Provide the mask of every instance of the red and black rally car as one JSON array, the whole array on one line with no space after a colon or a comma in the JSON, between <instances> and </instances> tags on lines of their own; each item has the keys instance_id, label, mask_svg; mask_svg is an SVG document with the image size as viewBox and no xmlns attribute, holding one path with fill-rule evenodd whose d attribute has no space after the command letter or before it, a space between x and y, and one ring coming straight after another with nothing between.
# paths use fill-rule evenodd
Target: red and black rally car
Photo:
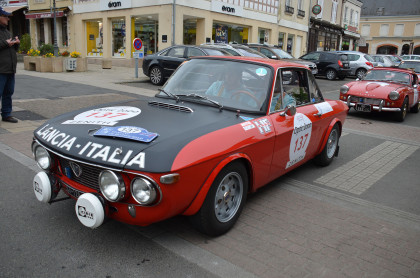
<instances>
[{"instance_id":1,"label":"red and black rally car","mask_svg":"<svg viewBox=\"0 0 420 278\"><path fill-rule=\"evenodd\" d=\"M328 165L338 153L338 144L342 127L348 111L347 105L340 101L324 100L309 68L298 64L260 58L238 57L197 57L181 65L154 98L144 98L94 107L65 114L50 120L36 130L32 147L35 158L42 171L35 176L33 186L36 197L42 202L52 203L60 190L76 201L75 208L76 214L81 223L88 227L95 228L101 225L106 217L126 223L144 226L178 215L191 216L193 225L201 231L210 235L221 235L233 226L242 211L247 195L289 171L312 159L320 165Z\"/></svg>"}]
</instances>

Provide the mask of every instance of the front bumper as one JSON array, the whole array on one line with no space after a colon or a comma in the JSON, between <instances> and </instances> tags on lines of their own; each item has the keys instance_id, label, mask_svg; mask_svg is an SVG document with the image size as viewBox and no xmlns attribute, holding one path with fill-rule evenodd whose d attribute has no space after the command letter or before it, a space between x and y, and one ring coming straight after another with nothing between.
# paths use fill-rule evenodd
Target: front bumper
<instances>
[{"instance_id":1,"label":"front bumper","mask_svg":"<svg viewBox=\"0 0 420 278\"><path fill-rule=\"evenodd\" d=\"M401 110L401 108L383 107L383 106L385 102L386 101L382 100L381 101L379 105L371 105L371 109L375 111L382 112L380 111L396 112L400 112ZM347 104L348 108L356 106L356 103L353 103L349 101L350 100L344 101L342 100L343 103Z\"/></svg>"}]
</instances>

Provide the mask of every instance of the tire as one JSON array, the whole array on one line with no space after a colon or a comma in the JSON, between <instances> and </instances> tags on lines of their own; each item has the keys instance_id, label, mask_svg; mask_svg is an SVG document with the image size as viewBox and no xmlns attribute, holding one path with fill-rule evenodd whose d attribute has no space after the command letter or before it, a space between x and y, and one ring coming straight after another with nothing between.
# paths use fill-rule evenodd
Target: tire
<instances>
[{"instance_id":1,"label":"tire","mask_svg":"<svg viewBox=\"0 0 420 278\"><path fill-rule=\"evenodd\" d=\"M401 108L401 111L397 112L396 119L399 122L403 122L405 119L406 115L408 111L408 98L405 98Z\"/></svg>"},{"instance_id":2,"label":"tire","mask_svg":"<svg viewBox=\"0 0 420 278\"><path fill-rule=\"evenodd\" d=\"M335 70L333 69L327 69L326 74L326 78L329 80L335 80L337 76L337 74Z\"/></svg>"},{"instance_id":3,"label":"tire","mask_svg":"<svg viewBox=\"0 0 420 278\"><path fill-rule=\"evenodd\" d=\"M324 148L321 153L317 156L315 157L314 161L316 165L323 166L327 166L331 163L335 156L338 149L339 137L340 137L338 124L335 124L329 134L327 142Z\"/></svg>"},{"instance_id":4,"label":"tire","mask_svg":"<svg viewBox=\"0 0 420 278\"><path fill-rule=\"evenodd\" d=\"M161 68L157 66L154 66L150 71L150 81L155 85L159 85L163 84L164 79L163 76L163 72Z\"/></svg>"},{"instance_id":5,"label":"tire","mask_svg":"<svg viewBox=\"0 0 420 278\"><path fill-rule=\"evenodd\" d=\"M223 234L230 230L235 224L241 213L245 203L248 190L248 174L244 165L239 162L234 162L229 164L218 174L211 187L200 210L194 215L189 218L196 229L205 234L212 236L218 236Z\"/></svg>"},{"instance_id":6,"label":"tire","mask_svg":"<svg viewBox=\"0 0 420 278\"><path fill-rule=\"evenodd\" d=\"M420 110L420 102L417 103L417 104L413 106L410 110L410 112L414 113L418 113Z\"/></svg>"},{"instance_id":7,"label":"tire","mask_svg":"<svg viewBox=\"0 0 420 278\"><path fill-rule=\"evenodd\" d=\"M366 70L362 68L360 70L359 68L356 72L356 76L358 79L362 79L365 75L366 74Z\"/></svg>"},{"instance_id":8,"label":"tire","mask_svg":"<svg viewBox=\"0 0 420 278\"><path fill-rule=\"evenodd\" d=\"M339 75L338 78L339 80L343 80L347 77L344 75Z\"/></svg>"}]
</instances>

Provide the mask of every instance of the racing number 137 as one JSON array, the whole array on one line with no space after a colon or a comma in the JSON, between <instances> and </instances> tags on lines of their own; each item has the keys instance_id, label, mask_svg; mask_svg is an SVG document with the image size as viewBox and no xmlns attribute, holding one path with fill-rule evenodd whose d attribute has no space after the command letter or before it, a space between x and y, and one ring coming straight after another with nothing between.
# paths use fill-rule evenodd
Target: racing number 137
<instances>
[{"instance_id":1,"label":"racing number 137","mask_svg":"<svg viewBox=\"0 0 420 278\"><path fill-rule=\"evenodd\" d=\"M309 133L307 133L301 136L296 139L295 144L294 152L298 151L305 146Z\"/></svg>"}]
</instances>

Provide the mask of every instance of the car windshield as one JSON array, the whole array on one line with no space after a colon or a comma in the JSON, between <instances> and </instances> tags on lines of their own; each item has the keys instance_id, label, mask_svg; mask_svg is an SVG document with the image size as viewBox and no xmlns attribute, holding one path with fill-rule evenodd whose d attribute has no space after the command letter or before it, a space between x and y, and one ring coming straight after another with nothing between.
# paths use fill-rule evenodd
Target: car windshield
<instances>
[{"instance_id":1,"label":"car windshield","mask_svg":"<svg viewBox=\"0 0 420 278\"><path fill-rule=\"evenodd\" d=\"M411 69L415 69L413 70L417 73L420 73L420 62L415 62L406 61L402 62L399 66L400 68Z\"/></svg>"},{"instance_id":2,"label":"car windshield","mask_svg":"<svg viewBox=\"0 0 420 278\"><path fill-rule=\"evenodd\" d=\"M167 82L160 93L157 94L158 97L171 97L180 101L190 101L212 106L217 106L221 109L238 110L250 112L265 112L274 74L272 68L262 64L239 61L226 60L222 59L193 59L180 66Z\"/></svg>"},{"instance_id":3,"label":"car windshield","mask_svg":"<svg viewBox=\"0 0 420 278\"><path fill-rule=\"evenodd\" d=\"M410 83L410 75L407 73L395 71L385 70L370 70L366 75L363 80L372 81L384 81L408 84Z\"/></svg>"},{"instance_id":4,"label":"car windshield","mask_svg":"<svg viewBox=\"0 0 420 278\"><path fill-rule=\"evenodd\" d=\"M283 59L293 59L294 57L288 53L281 49L277 48L273 48L272 51L274 51L277 55L278 56Z\"/></svg>"}]
</instances>

